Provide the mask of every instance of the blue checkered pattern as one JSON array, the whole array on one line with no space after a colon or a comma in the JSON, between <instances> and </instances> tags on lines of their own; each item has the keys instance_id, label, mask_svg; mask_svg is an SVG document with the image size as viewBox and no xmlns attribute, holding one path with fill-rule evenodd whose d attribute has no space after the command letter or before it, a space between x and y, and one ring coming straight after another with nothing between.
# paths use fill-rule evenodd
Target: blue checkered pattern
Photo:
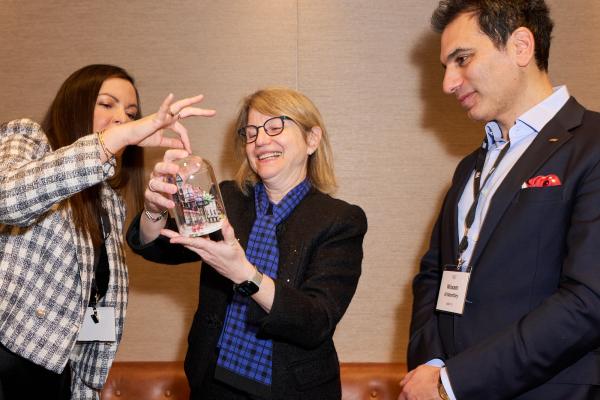
<instances>
[{"instance_id":1,"label":"blue checkered pattern","mask_svg":"<svg viewBox=\"0 0 600 400\"><path fill-rule=\"evenodd\" d=\"M247 318L248 306L252 300L236 293L228 307L224 327L218 345L220 349L217 365L245 378L267 385L271 385L272 377L272 341L267 339L260 339L256 337L258 327L248 323ZM279 254L276 233L276 228L278 224L287 218L308 192L311 188L309 181L305 180L287 194L278 204L274 205L270 203L263 184L259 183L255 186L256 218L250 233L246 254L249 261L256 266L259 271L274 279L277 277Z\"/></svg>"}]
</instances>

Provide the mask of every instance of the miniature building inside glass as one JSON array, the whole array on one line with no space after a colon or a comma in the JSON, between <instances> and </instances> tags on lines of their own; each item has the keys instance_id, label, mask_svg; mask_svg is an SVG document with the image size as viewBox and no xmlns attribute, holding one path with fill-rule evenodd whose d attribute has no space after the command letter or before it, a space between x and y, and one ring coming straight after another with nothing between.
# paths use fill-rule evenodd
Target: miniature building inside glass
<instances>
[{"instance_id":1,"label":"miniature building inside glass","mask_svg":"<svg viewBox=\"0 0 600 400\"><path fill-rule=\"evenodd\" d=\"M226 214L218 185L212 167L209 162L197 156L190 156L177 162L180 168L179 172L171 180L177 187L177 193L171 195L176 205L173 211L180 234L187 236L202 236L220 229Z\"/></svg>"}]
</instances>

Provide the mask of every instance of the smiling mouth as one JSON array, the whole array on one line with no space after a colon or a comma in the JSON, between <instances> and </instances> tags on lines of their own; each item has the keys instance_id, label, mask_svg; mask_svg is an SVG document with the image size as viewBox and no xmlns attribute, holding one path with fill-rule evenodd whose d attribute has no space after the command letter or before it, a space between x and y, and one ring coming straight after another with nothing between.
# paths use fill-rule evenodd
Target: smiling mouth
<instances>
[{"instance_id":1,"label":"smiling mouth","mask_svg":"<svg viewBox=\"0 0 600 400\"><path fill-rule=\"evenodd\" d=\"M459 102L463 107L467 106L467 104L474 94L476 92L471 92L457 98Z\"/></svg>"},{"instance_id":2,"label":"smiling mouth","mask_svg":"<svg viewBox=\"0 0 600 400\"><path fill-rule=\"evenodd\" d=\"M270 152L261 154L257 156L257 159L260 161L271 159L273 159L281 156L282 154L282 152L276 151L274 152Z\"/></svg>"}]
</instances>

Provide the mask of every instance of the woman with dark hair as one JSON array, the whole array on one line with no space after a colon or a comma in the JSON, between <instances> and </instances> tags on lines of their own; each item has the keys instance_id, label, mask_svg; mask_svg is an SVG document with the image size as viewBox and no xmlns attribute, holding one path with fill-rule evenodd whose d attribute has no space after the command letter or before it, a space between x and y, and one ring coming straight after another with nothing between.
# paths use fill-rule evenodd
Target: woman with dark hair
<instances>
[{"instance_id":1,"label":"woman with dark hair","mask_svg":"<svg viewBox=\"0 0 600 400\"><path fill-rule=\"evenodd\" d=\"M190 149L188 133L179 120L193 116L213 116L215 111L192 107L203 98L198 96L174 102L171 94L165 99L156 113L142 119L137 90L132 77L123 69L108 65L90 65L75 72L62 84L41 125L25 118L0 125L0 399L98 399L121 338L127 302L128 277L125 263L122 234L125 215L125 187L131 192L127 195L139 204L143 196L142 176L143 160L141 147L156 146ZM175 138L163 134L167 127L178 134Z\"/></svg>"},{"instance_id":2,"label":"woman with dark hair","mask_svg":"<svg viewBox=\"0 0 600 400\"><path fill-rule=\"evenodd\" d=\"M234 182L228 180L220 185L229 221L224 223L221 236L213 234L210 238L180 236L171 225L141 215L133 221L126 238L134 251L148 260L170 264L202 260L198 308L189 333L185 369L191 389L191 398L207 400L339 400L341 396L340 370L333 335L355 292L361 272L363 238L367 229L367 219L361 208L330 196L336 186L331 148L326 128L318 108L304 95L288 88L269 88L256 92L245 99L237 117L235 150L241 155L242 161ZM169 195L178 189L166 179L178 170L173 161L187 155L184 150L167 150L162 162L155 165L145 197L145 209L157 213L175 205Z\"/></svg>"}]
</instances>

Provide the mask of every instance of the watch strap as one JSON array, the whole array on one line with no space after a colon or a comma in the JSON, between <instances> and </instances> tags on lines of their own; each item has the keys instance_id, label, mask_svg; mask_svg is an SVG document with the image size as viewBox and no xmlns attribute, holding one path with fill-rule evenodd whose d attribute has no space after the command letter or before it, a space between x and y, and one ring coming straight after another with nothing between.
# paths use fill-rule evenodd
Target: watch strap
<instances>
[{"instance_id":1,"label":"watch strap","mask_svg":"<svg viewBox=\"0 0 600 400\"><path fill-rule=\"evenodd\" d=\"M262 282L263 277L263 273L260 272L256 266L254 266L255 270L255 272L251 280L254 283L260 288L260 286Z\"/></svg>"}]
</instances>

